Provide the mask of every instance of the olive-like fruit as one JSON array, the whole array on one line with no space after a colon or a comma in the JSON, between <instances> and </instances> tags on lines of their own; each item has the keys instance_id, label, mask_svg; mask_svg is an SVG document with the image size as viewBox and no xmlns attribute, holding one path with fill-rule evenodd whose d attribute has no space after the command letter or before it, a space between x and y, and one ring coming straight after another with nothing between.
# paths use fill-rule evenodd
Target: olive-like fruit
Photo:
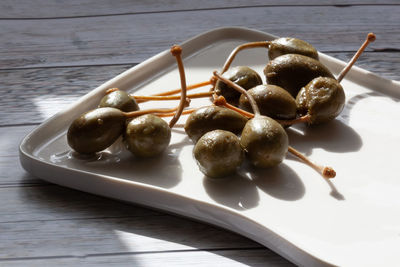
<instances>
[{"instance_id":1,"label":"olive-like fruit","mask_svg":"<svg viewBox=\"0 0 400 267\"><path fill-rule=\"evenodd\" d=\"M269 117L260 115L261 116L256 116L252 119L248 121L243 130L240 140L241 145L250 161L255 167L267 168L275 166L281 163L286 155L288 150L288 137L283 127L276 121Z\"/></svg>"},{"instance_id":2,"label":"olive-like fruit","mask_svg":"<svg viewBox=\"0 0 400 267\"><path fill-rule=\"evenodd\" d=\"M327 67L317 60L306 56L295 54L287 54L278 57L270 61L264 69L264 74L266 75L267 83L279 86L286 90L294 97L296 97L301 88L308 84L313 79L319 77L327 77L334 78L334 77Z\"/></svg>"},{"instance_id":3,"label":"olive-like fruit","mask_svg":"<svg viewBox=\"0 0 400 267\"><path fill-rule=\"evenodd\" d=\"M270 117L274 119L283 120L290 120L295 118L297 113L297 108L295 99L285 90L278 86L266 84L257 86L247 91L251 95L255 101L260 111L260 114ZM239 107L247 111L251 112L252 110L251 106L246 96L242 94L239 100Z\"/></svg>"},{"instance_id":4,"label":"olive-like fruit","mask_svg":"<svg viewBox=\"0 0 400 267\"><path fill-rule=\"evenodd\" d=\"M310 124L320 124L331 120L337 117L343 109L345 104L345 94L343 89L339 82L335 79L324 77L319 77L314 79L301 89L296 99L299 114L301 115L310 114Z\"/></svg>"},{"instance_id":5,"label":"olive-like fruit","mask_svg":"<svg viewBox=\"0 0 400 267\"><path fill-rule=\"evenodd\" d=\"M287 54L298 54L310 57L318 60L318 52L312 45L307 42L300 39L289 37L282 37L271 41L268 50L268 55L270 60L282 55Z\"/></svg>"},{"instance_id":6,"label":"olive-like fruit","mask_svg":"<svg viewBox=\"0 0 400 267\"><path fill-rule=\"evenodd\" d=\"M123 132L126 119L122 112L118 109L106 107L107 108L99 108L85 113L73 121L68 130L67 135L67 140L70 147L77 152L83 154L90 154L104 150L113 144Z\"/></svg>"},{"instance_id":7,"label":"olive-like fruit","mask_svg":"<svg viewBox=\"0 0 400 267\"><path fill-rule=\"evenodd\" d=\"M214 178L220 178L235 173L237 169L241 164L244 156L239 139L236 135L228 131L220 130L215 130L205 134L199 139L194 148L193 153L200 170L202 172L207 176Z\"/></svg>"},{"instance_id":8,"label":"olive-like fruit","mask_svg":"<svg viewBox=\"0 0 400 267\"><path fill-rule=\"evenodd\" d=\"M212 105L210 106L202 107L191 113L187 119L184 127L185 131L189 137L195 142L203 135L208 132L217 129L229 131L238 134L241 132L244 126L247 122L247 118L237 112L227 108Z\"/></svg>"},{"instance_id":9,"label":"olive-like fruit","mask_svg":"<svg viewBox=\"0 0 400 267\"><path fill-rule=\"evenodd\" d=\"M99 104L99 107L111 107L119 109L122 111L127 112L135 111L139 110L139 107L137 103L134 98L130 97L129 94L124 91L116 90L105 95L101 100Z\"/></svg>"},{"instance_id":10,"label":"olive-like fruit","mask_svg":"<svg viewBox=\"0 0 400 267\"><path fill-rule=\"evenodd\" d=\"M135 118L128 123L124 135L124 141L128 150L136 156L141 157L150 157L158 155L162 153L168 146L170 142L171 136L171 130L167 123L162 119L157 116L151 114L147 114Z\"/></svg>"},{"instance_id":11,"label":"olive-like fruit","mask_svg":"<svg viewBox=\"0 0 400 267\"><path fill-rule=\"evenodd\" d=\"M230 69L221 76L228 79L242 87L247 90L256 86L262 84L262 80L258 73L252 69L248 67L244 66L237 66L239 67L234 67ZM218 80L215 86L215 93L218 95L223 95L227 102L228 102L236 106L240 96L240 93L223 82Z\"/></svg>"}]
</instances>

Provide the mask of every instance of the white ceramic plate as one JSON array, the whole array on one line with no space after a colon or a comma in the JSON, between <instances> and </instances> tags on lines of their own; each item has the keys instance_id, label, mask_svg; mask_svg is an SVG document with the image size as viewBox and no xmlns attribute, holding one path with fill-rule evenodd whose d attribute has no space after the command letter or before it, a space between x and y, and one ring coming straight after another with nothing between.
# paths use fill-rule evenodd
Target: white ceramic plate
<instances>
[{"instance_id":1,"label":"white ceramic plate","mask_svg":"<svg viewBox=\"0 0 400 267\"><path fill-rule=\"evenodd\" d=\"M333 166L337 172L337 177L330 182L325 181L316 172L290 156L278 167L268 170L256 170L244 166L236 176L218 182L205 178L198 169L192 157L193 146L181 128L174 129L171 145L163 156L149 160L139 160L134 158L117 143L110 149L101 153L100 159L80 159L72 157L66 141L66 131L72 120L85 111L95 107L107 88L115 87L142 95L180 87L179 76L174 59L167 50L110 80L83 97L69 108L46 121L25 138L20 147L20 159L23 166L30 173L45 180L61 185L104 196L144 205L189 217L220 226L248 237L268 247L294 263L307 266L326 264L356 266L399 265L400 261L400 185L398 170L400 143L400 133L398 123L400 88L399 82L387 80L359 68L353 68L342 84L346 91L347 104L341 115L334 121L320 127L310 128L303 126L292 127L289 131L290 143L313 160ZM236 45L250 41L269 40L275 37L262 32L241 28L221 28L200 35L182 44L188 84L209 79L213 70L220 69L227 56ZM251 66L261 74L268 60L264 48L242 51L233 64ZM343 67L345 63L322 54L321 59L336 75ZM207 99L192 101L193 107L208 104ZM146 105L160 106L155 101Z\"/></svg>"}]
</instances>

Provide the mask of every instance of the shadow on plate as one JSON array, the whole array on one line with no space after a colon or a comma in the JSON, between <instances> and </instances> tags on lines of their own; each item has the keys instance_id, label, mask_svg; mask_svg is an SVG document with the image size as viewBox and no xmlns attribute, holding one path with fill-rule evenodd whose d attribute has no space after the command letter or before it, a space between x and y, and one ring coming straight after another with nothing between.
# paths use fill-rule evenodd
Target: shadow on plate
<instances>
[{"instance_id":1,"label":"shadow on plate","mask_svg":"<svg viewBox=\"0 0 400 267\"><path fill-rule=\"evenodd\" d=\"M290 201L295 201L300 199L304 196L305 192L305 188L303 183L297 173L284 163L282 163L277 166L272 168L264 169L259 169L249 166L251 167L246 168L250 170L248 174L251 178L255 185L264 192L269 195L273 197L281 200Z\"/></svg>"},{"instance_id":2,"label":"shadow on plate","mask_svg":"<svg viewBox=\"0 0 400 267\"><path fill-rule=\"evenodd\" d=\"M203 181L203 185L206 191L211 198L218 203L229 207L238 210L244 210L253 208L257 206L259 202L259 196L255 184L247 177L238 173L232 176L226 177L227 178L214 179L204 176Z\"/></svg>"},{"instance_id":3,"label":"shadow on plate","mask_svg":"<svg viewBox=\"0 0 400 267\"><path fill-rule=\"evenodd\" d=\"M94 167L93 171L132 181L148 184L165 188L171 188L177 185L182 180L182 167L178 157L179 155L174 151L174 148L169 147L165 152L158 156L150 158L138 158L132 155L128 152L124 152L120 157L121 160L116 162L110 162L100 170L98 166Z\"/></svg>"},{"instance_id":4,"label":"shadow on plate","mask_svg":"<svg viewBox=\"0 0 400 267\"><path fill-rule=\"evenodd\" d=\"M309 156L314 148L321 148L327 151L342 153L359 151L363 144L361 137L355 130L344 123L336 119L327 123L311 127L304 125L296 125L296 127L290 128L287 131L291 145L301 152Z\"/></svg>"}]
</instances>

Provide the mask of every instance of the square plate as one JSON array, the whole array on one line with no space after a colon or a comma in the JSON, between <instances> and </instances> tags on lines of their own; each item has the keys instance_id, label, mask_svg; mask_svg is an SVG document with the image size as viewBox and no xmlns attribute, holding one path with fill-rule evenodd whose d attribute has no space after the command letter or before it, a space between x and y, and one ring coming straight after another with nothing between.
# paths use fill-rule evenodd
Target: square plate
<instances>
[{"instance_id":1,"label":"square plate","mask_svg":"<svg viewBox=\"0 0 400 267\"><path fill-rule=\"evenodd\" d=\"M95 89L64 111L47 120L24 139L20 147L20 160L26 170L36 176L53 183L104 196L152 207L196 219L228 229L250 238L268 247L296 264L305 265L381 265L394 265L400 263L400 183L397 172L400 131L396 123L400 108L400 82L387 80L354 66L342 83L345 89L347 102L342 114L334 121L318 127L295 126L288 130L290 144L314 160L334 167L338 176L332 181L325 181L312 169L290 156L276 168L261 171L244 165L236 176L216 181L204 177L192 157L193 145L179 126L173 129L170 147L162 156L146 160L136 159L124 150L120 141L94 158L81 159L74 156L66 142L66 132L71 122L82 113L96 107L106 89L116 87L142 96L181 87L175 60L167 50L136 66L128 70ZM244 42L275 39L269 34L244 28L220 28L199 35L182 44L186 75L188 84L208 80L214 70L219 70L233 48ZM268 60L265 49L258 48L241 52L232 65L248 65L261 74ZM346 63L320 53L320 60L337 75ZM150 102L143 106L170 106L176 103ZM192 106L200 106L209 104L208 100L192 100ZM181 118L179 123L183 123L185 118Z\"/></svg>"}]
</instances>

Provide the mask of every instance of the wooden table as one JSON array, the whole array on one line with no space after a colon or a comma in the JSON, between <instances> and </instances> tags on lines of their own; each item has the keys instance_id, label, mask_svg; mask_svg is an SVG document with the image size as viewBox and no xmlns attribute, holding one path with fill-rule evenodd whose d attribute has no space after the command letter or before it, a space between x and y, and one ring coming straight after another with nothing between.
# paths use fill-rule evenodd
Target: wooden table
<instances>
[{"instance_id":1,"label":"wooden table","mask_svg":"<svg viewBox=\"0 0 400 267\"><path fill-rule=\"evenodd\" d=\"M400 3L396 0L378 1L374 0L330 1L309 0L300 5L297 1L258 0L170 1L87 0L61 1L42 0L34 1L1 0L0 7L0 135L0 266L60 265L175 266L291 266L288 261L259 244L233 233L201 223L133 205L123 203L46 183L24 171L19 163L18 146L23 137L43 121L107 80L176 43L213 28L225 26L242 26L260 30L280 36L293 36L309 41L320 51L346 61L351 57L368 32L375 32L378 38L356 64L389 79L400 80Z\"/></svg>"}]
</instances>

